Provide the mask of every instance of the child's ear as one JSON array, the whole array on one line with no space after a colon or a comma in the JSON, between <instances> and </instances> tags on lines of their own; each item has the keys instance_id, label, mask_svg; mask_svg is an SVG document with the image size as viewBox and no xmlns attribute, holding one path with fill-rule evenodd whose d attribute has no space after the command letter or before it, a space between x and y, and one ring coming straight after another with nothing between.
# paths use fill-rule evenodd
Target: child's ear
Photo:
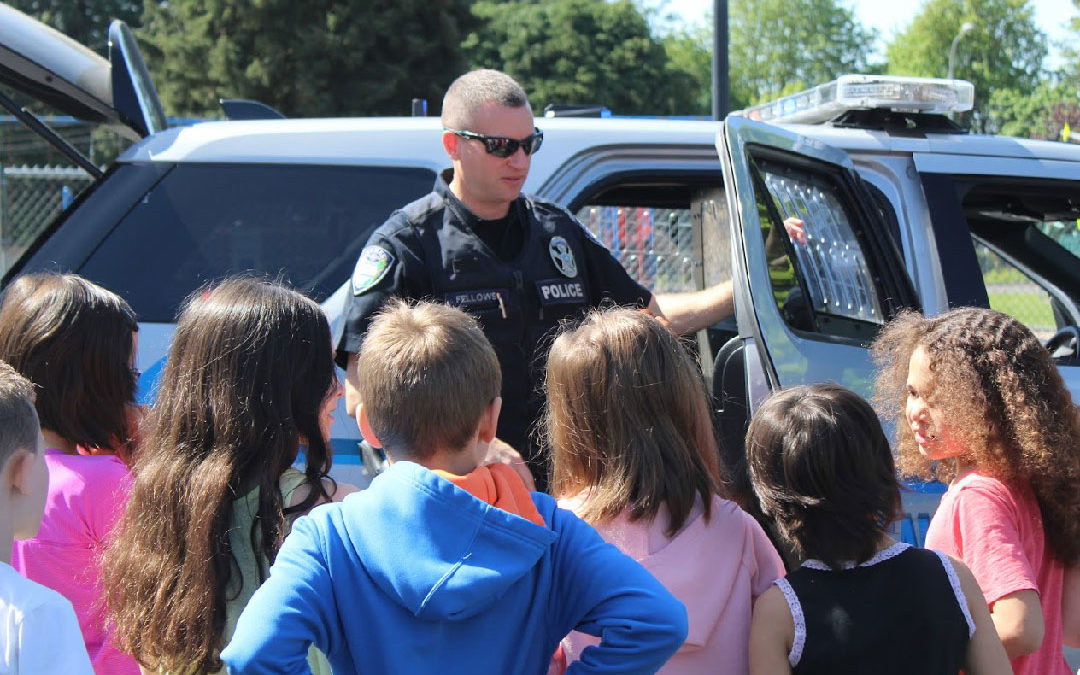
<instances>
[{"instance_id":1,"label":"child's ear","mask_svg":"<svg viewBox=\"0 0 1080 675\"><path fill-rule=\"evenodd\" d=\"M30 483L31 473L35 459L34 454L26 450L16 450L10 457L5 467L4 474L12 489L22 495L29 495L33 488Z\"/></svg>"},{"instance_id":2,"label":"child's ear","mask_svg":"<svg viewBox=\"0 0 1080 675\"><path fill-rule=\"evenodd\" d=\"M373 446L381 448L382 445L372 428L370 422L366 413L366 409L363 403L359 403L356 408L356 418L361 433L365 440Z\"/></svg>"},{"instance_id":3,"label":"child's ear","mask_svg":"<svg viewBox=\"0 0 1080 675\"><path fill-rule=\"evenodd\" d=\"M481 416L478 428L478 436L479 440L485 443L489 443L495 438L497 431L497 424L502 404L502 400L501 396L497 396L486 406Z\"/></svg>"}]
</instances>

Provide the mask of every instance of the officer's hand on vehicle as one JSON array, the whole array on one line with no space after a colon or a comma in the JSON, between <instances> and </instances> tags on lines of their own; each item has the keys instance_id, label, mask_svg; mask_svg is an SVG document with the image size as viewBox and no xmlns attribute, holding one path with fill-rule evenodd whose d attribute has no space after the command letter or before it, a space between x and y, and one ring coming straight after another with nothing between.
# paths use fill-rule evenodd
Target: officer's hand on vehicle
<instances>
[{"instance_id":1,"label":"officer's hand on vehicle","mask_svg":"<svg viewBox=\"0 0 1080 675\"><path fill-rule=\"evenodd\" d=\"M535 481L526 463L520 454L510 445L498 438L494 438L489 444L486 452L481 462L482 466L497 463L508 464L523 480L529 491L536 491Z\"/></svg>"},{"instance_id":2,"label":"officer's hand on vehicle","mask_svg":"<svg viewBox=\"0 0 1080 675\"><path fill-rule=\"evenodd\" d=\"M784 220L783 225L790 239L793 241L803 245L807 244L808 239L805 227L805 222L798 218L790 217Z\"/></svg>"}]
</instances>

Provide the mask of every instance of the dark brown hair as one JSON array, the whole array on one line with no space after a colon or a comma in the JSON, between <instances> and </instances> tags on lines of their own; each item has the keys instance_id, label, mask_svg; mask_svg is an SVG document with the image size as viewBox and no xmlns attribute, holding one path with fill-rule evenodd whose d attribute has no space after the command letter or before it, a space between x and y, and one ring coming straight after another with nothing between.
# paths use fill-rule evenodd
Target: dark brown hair
<instances>
[{"instance_id":1,"label":"dark brown hair","mask_svg":"<svg viewBox=\"0 0 1080 675\"><path fill-rule=\"evenodd\" d=\"M372 429L388 453L423 460L440 448L455 450L463 448L476 430L485 408L501 393L501 371L496 354L476 320L461 310L442 304L427 302L410 303L394 298L377 314L367 332L357 357L358 391Z\"/></svg>"},{"instance_id":2,"label":"dark brown hair","mask_svg":"<svg viewBox=\"0 0 1080 675\"><path fill-rule=\"evenodd\" d=\"M5 362L0 361L0 468L17 451L22 450L33 453L38 451L39 422L34 406L34 393L32 384Z\"/></svg>"},{"instance_id":3,"label":"dark brown hair","mask_svg":"<svg viewBox=\"0 0 1080 675\"><path fill-rule=\"evenodd\" d=\"M719 453L701 373L674 335L656 319L628 308L591 311L579 326L566 329L555 339L548 358L545 427L552 454L552 483L554 495L565 498L589 490L582 516L589 521L612 519L629 507L631 520L653 519L665 504L671 517L666 530L671 537L681 529L699 498L708 518L713 495L719 492Z\"/></svg>"},{"instance_id":4,"label":"dark brown hair","mask_svg":"<svg viewBox=\"0 0 1080 675\"><path fill-rule=\"evenodd\" d=\"M134 402L136 383L131 364L133 342L132 334L139 330L135 315L128 303L115 294L74 274L37 273L19 276L6 288L0 310L0 356L37 387L36 407L41 426L88 450L111 450L129 460L128 406Z\"/></svg>"},{"instance_id":5,"label":"dark brown hair","mask_svg":"<svg viewBox=\"0 0 1080 675\"><path fill-rule=\"evenodd\" d=\"M899 315L885 326L873 344L873 355L879 366L876 400L883 416L895 420L901 474L952 480L955 471L953 462L941 462L934 466L920 453L912 431L905 418L908 370L912 353L920 347L926 352L934 380L934 390L921 393L932 407L939 408L979 471L1007 483L1029 484L1040 506L1046 538L1055 557L1069 566L1080 560L1080 415L1049 353L1027 327L1006 314L987 309L959 308L929 319L910 311Z\"/></svg>"},{"instance_id":6,"label":"dark brown hair","mask_svg":"<svg viewBox=\"0 0 1080 675\"><path fill-rule=\"evenodd\" d=\"M297 292L271 282L237 277L195 293L187 300L181 312L142 449L134 468L135 479L128 505L105 559L106 600L118 645L148 670L204 673L220 669L229 582L238 569L228 537L233 501L258 488L258 507L250 537L256 560L272 562L285 534L285 513L304 512L327 495L323 482L332 460L318 423L319 409L335 382L329 326L319 306ZM309 494L301 504L284 509L278 479L296 458L301 436L308 440L305 473Z\"/></svg>"},{"instance_id":7,"label":"dark brown hair","mask_svg":"<svg viewBox=\"0 0 1080 675\"><path fill-rule=\"evenodd\" d=\"M901 501L893 457L877 416L869 404L849 390L834 384L819 384L782 390L765 401L752 418L746 439L747 458L751 479L765 514L775 520L783 536L805 557L816 558L837 569L844 562L861 563L874 556L888 527L899 513Z\"/></svg>"}]
</instances>

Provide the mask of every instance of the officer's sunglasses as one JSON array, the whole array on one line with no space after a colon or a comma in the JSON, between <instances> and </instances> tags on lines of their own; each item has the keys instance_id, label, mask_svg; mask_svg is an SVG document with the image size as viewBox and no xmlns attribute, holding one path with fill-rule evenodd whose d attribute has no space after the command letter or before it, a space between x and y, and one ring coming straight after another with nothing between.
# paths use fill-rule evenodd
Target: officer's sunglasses
<instances>
[{"instance_id":1,"label":"officer's sunglasses","mask_svg":"<svg viewBox=\"0 0 1080 675\"><path fill-rule=\"evenodd\" d=\"M532 155L540 149L544 137L542 131L534 127L534 133L523 139L516 139L505 137L491 136L463 130L445 129L447 131L463 138L482 141L488 154L505 159L515 154L519 147L523 149L526 155Z\"/></svg>"}]
</instances>

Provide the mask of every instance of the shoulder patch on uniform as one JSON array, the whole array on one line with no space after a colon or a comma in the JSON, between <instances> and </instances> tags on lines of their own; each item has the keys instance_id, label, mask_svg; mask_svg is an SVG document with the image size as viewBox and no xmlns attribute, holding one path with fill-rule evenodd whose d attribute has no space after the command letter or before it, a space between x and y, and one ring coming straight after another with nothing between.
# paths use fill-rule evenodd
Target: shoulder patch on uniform
<instances>
[{"instance_id":1,"label":"shoulder patch on uniform","mask_svg":"<svg viewBox=\"0 0 1080 675\"><path fill-rule=\"evenodd\" d=\"M354 295L358 296L374 287L387 273L395 261L394 256L382 246L367 246L361 251L352 276L352 290Z\"/></svg>"},{"instance_id":2,"label":"shoulder patch on uniform","mask_svg":"<svg viewBox=\"0 0 1080 675\"><path fill-rule=\"evenodd\" d=\"M550 239L548 247L550 256L557 270L567 278L573 278L577 276L578 272L577 265L571 248L565 238L561 236L555 236Z\"/></svg>"}]
</instances>

